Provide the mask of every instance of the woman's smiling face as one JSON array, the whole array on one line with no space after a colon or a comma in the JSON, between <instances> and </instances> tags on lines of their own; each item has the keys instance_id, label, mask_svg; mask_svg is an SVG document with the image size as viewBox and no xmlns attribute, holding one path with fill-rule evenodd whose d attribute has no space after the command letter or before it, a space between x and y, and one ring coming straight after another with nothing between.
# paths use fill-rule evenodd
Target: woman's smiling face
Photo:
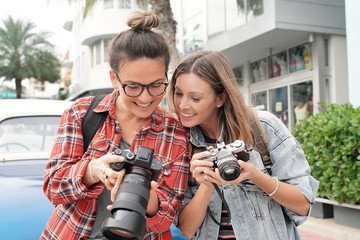
<instances>
[{"instance_id":1,"label":"woman's smiling face","mask_svg":"<svg viewBox=\"0 0 360 240\"><path fill-rule=\"evenodd\" d=\"M144 118L149 116L159 104L165 94L161 94L160 96L151 96L145 87L142 92L139 96L135 97L130 97L126 95L123 89L121 84L126 84L136 83L144 85L148 85L157 82L162 83L167 82L166 71L165 65L163 61L156 59L143 58L133 61L127 61L120 67L120 71L118 73L119 81L113 72L111 76L113 87L119 90L120 94L121 103L121 107L125 107L129 111L140 118ZM120 85L119 79L121 83Z\"/></svg>"},{"instance_id":2,"label":"woman's smiling face","mask_svg":"<svg viewBox=\"0 0 360 240\"><path fill-rule=\"evenodd\" d=\"M176 78L174 101L176 109L179 114L180 119L182 124L186 127L192 127L198 125L200 125L206 132L206 128L210 128L217 127L218 115L218 105L222 103L220 96L217 96L212 88L209 83L208 83L197 75L193 73L182 73Z\"/></svg>"}]
</instances>

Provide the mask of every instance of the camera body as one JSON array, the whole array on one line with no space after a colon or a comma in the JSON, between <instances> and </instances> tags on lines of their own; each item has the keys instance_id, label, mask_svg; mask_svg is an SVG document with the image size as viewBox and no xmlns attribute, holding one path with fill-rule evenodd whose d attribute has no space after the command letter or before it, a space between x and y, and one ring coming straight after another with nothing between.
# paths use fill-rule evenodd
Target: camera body
<instances>
[{"instance_id":1,"label":"camera body","mask_svg":"<svg viewBox=\"0 0 360 240\"><path fill-rule=\"evenodd\" d=\"M127 151L124 151L120 149L116 149L113 154L124 157L124 162L116 162L111 164L112 169L115 171L119 171L123 168L127 170L132 167L141 167L152 171L151 178L151 180L157 180L161 170L162 164L162 162L158 160L152 158L154 150L150 148L142 146L139 146L135 154L131 152Z\"/></svg>"},{"instance_id":2,"label":"camera body","mask_svg":"<svg viewBox=\"0 0 360 240\"><path fill-rule=\"evenodd\" d=\"M231 181L236 179L240 175L241 171L237 161L238 160L249 161L251 148L247 148L245 144L242 140L235 140L234 142L227 145L223 142L217 145L217 148L212 148L214 149L209 150L210 154L208 157L204 158L204 160L209 160L214 163L214 167L219 169L220 176L227 181Z\"/></svg>"},{"instance_id":3,"label":"camera body","mask_svg":"<svg viewBox=\"0 0 360 240\"><path fill-rule=\"evenodd\" d=\"M146 212L150 194L150 180L157 180L162 168L162 162L152 158L154 151L153 149L143 146L139 146L137 149L135 154L131 152L116 149L113 154L125 157L124 161L111 164L112 169L119 172L122 168L126 169L126 173L120 185L111 211L112 217L106 218L102 225L101 230L103 234L106 238L111 240L115 239L134 239L139 240L143 239L146 227Z\"/></svg>"}]
</instances>

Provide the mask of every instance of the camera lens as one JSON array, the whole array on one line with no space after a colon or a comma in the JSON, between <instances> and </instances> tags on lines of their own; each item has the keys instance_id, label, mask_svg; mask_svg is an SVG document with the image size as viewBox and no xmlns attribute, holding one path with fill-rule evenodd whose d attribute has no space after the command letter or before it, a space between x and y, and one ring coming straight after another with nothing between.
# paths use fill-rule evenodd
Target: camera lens
<instances>
[{"instance_id":1,"label":"camera lens","mask_svg":"<svg viewBox=\"0 0 360 240\"><path fill-rule=\"evenodd\" d=\"M220 175L224 180L229 181L235 180L238 176L239 177L241 171L239 166L237 163L237 161L229 160L231 161L222 161L220 165L218 165Z\"/></svg>"},{"instance_id":2,"label":"camera lens","mask_svg":"<svg viewBox=\"0 0 360 240\"><path fill-rule=\"evenodd\" d=\"M101 230L103 234L107 239L114 240L122 239L133 240L142 240L146 229L146 211L150 193L150 180L157 180L162 167L162 162L152 158L154 151L153 149L143 146L139 146L135 154L131 152L125 152L118 149L113 153L124 157L124 162L117 162L111 164L113 170L119 171L123 168L126 168L126 173L121 184L120 184L111 212L113 216L109 218L106 218L102 225Z\"/></svg>"},{"instance_id":3,"label":"camera lens","mask_svg":"<svg viewBox=\"0 0 360 240\"><path fill-rule=\"evenodd\" d=\"M103 235L109 239L141 239L144 234L146 225L145 216L150 193L150 189L151 173L145 169L137 166L132 166L124 177L123 182L120 186L112 209L113 218L107 218L103 224Z\"/></svg>"}]
</instances>

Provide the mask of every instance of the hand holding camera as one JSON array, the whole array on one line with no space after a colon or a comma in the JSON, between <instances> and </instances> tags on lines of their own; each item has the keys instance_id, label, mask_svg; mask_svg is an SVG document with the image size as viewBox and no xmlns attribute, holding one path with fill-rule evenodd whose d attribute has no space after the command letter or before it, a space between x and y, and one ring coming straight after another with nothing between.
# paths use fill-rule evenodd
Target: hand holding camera
<instances>
[{"instance_id":1,"label":"hand holding camera","mask_svg":"<svg viewBox=\"0 0 360 240\"><path fill-rule=\"evenodd\" d=\"M227 181L232 181L240 176L241 170L237 160L248 161L250 157L251 148L247 148L245 144L242 140L237 140L232 143L226 145L222 142L223 143L218 144L217 148L211 149L209 150L210 154L202 160L207 160L213 162L214 168L218 168L221 178Z\"/></svg>"},{"instance_id":2,"label":"hand holding camera","mask_svg":"<svg viewBox=\"0 0 360 240\"><path fill-rule=\"evenodd\" d=\"M146 225L146 221L145 217L150 195L150 184L151 180L157 180L162 167L162 162L153 158L154 149L142 146L139 146L135 153L123 151L119 149L115 150L114 155L124 156L124 162L113 162L111 166L113 170L118 171L125 169L126 173L120 186L117 192L115 200L112 206L111 212L113 216L112 218L108 218L103 222L101 230L104 236L109 239L134 239L138 240L142 239L145 232Z\"/></svg>"}]
</instances>

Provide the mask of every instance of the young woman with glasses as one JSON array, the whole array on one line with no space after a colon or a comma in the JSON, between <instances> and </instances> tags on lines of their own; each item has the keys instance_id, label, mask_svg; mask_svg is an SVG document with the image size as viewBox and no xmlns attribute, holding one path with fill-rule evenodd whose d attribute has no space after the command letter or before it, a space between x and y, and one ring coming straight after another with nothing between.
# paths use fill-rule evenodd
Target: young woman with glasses
<instances>
[{"instance_id":1,"label":"young woman with glasses","mask_svg":"<svg viewBox=\"0 0 360 240\"><path fill-rule=\"evenodd\" d=\"M189 143L186 131L174 117L158 106L164 95L168 83L167 74L170 58L168 47L163 37L151 30L159 24L159 17L152 12L136 11L130 17L127 23L130 29L122 32L112 40L108 48L110 63L110 78L115 91L107 96L93 109L97 113L108 112L107 118L103 124L97 131L88 148L84 150L84 144L82 132L82 120L91 102L94 97L85 97L76 101L71 108L65 111L61 120L57 138L48 163L44 172L44 192L49 199L56 207L40 239L105 239L101 230L104 220L112 216L106 207L112 203L125 174L125 168L118 172L111 168L111 163L124 161L123 157L112 154L118 148L125 150L130 149L134 154L139 146L144 146L154 149L153 159L161 160L162 166L157 182L151 182L150 195L146 211L146 230L143 239L171 239L170 226L174 218L176 211L180 206L184 198L189 166ZM126 201L131 204L133 199Z\"/></svg>"}]
</instances>

